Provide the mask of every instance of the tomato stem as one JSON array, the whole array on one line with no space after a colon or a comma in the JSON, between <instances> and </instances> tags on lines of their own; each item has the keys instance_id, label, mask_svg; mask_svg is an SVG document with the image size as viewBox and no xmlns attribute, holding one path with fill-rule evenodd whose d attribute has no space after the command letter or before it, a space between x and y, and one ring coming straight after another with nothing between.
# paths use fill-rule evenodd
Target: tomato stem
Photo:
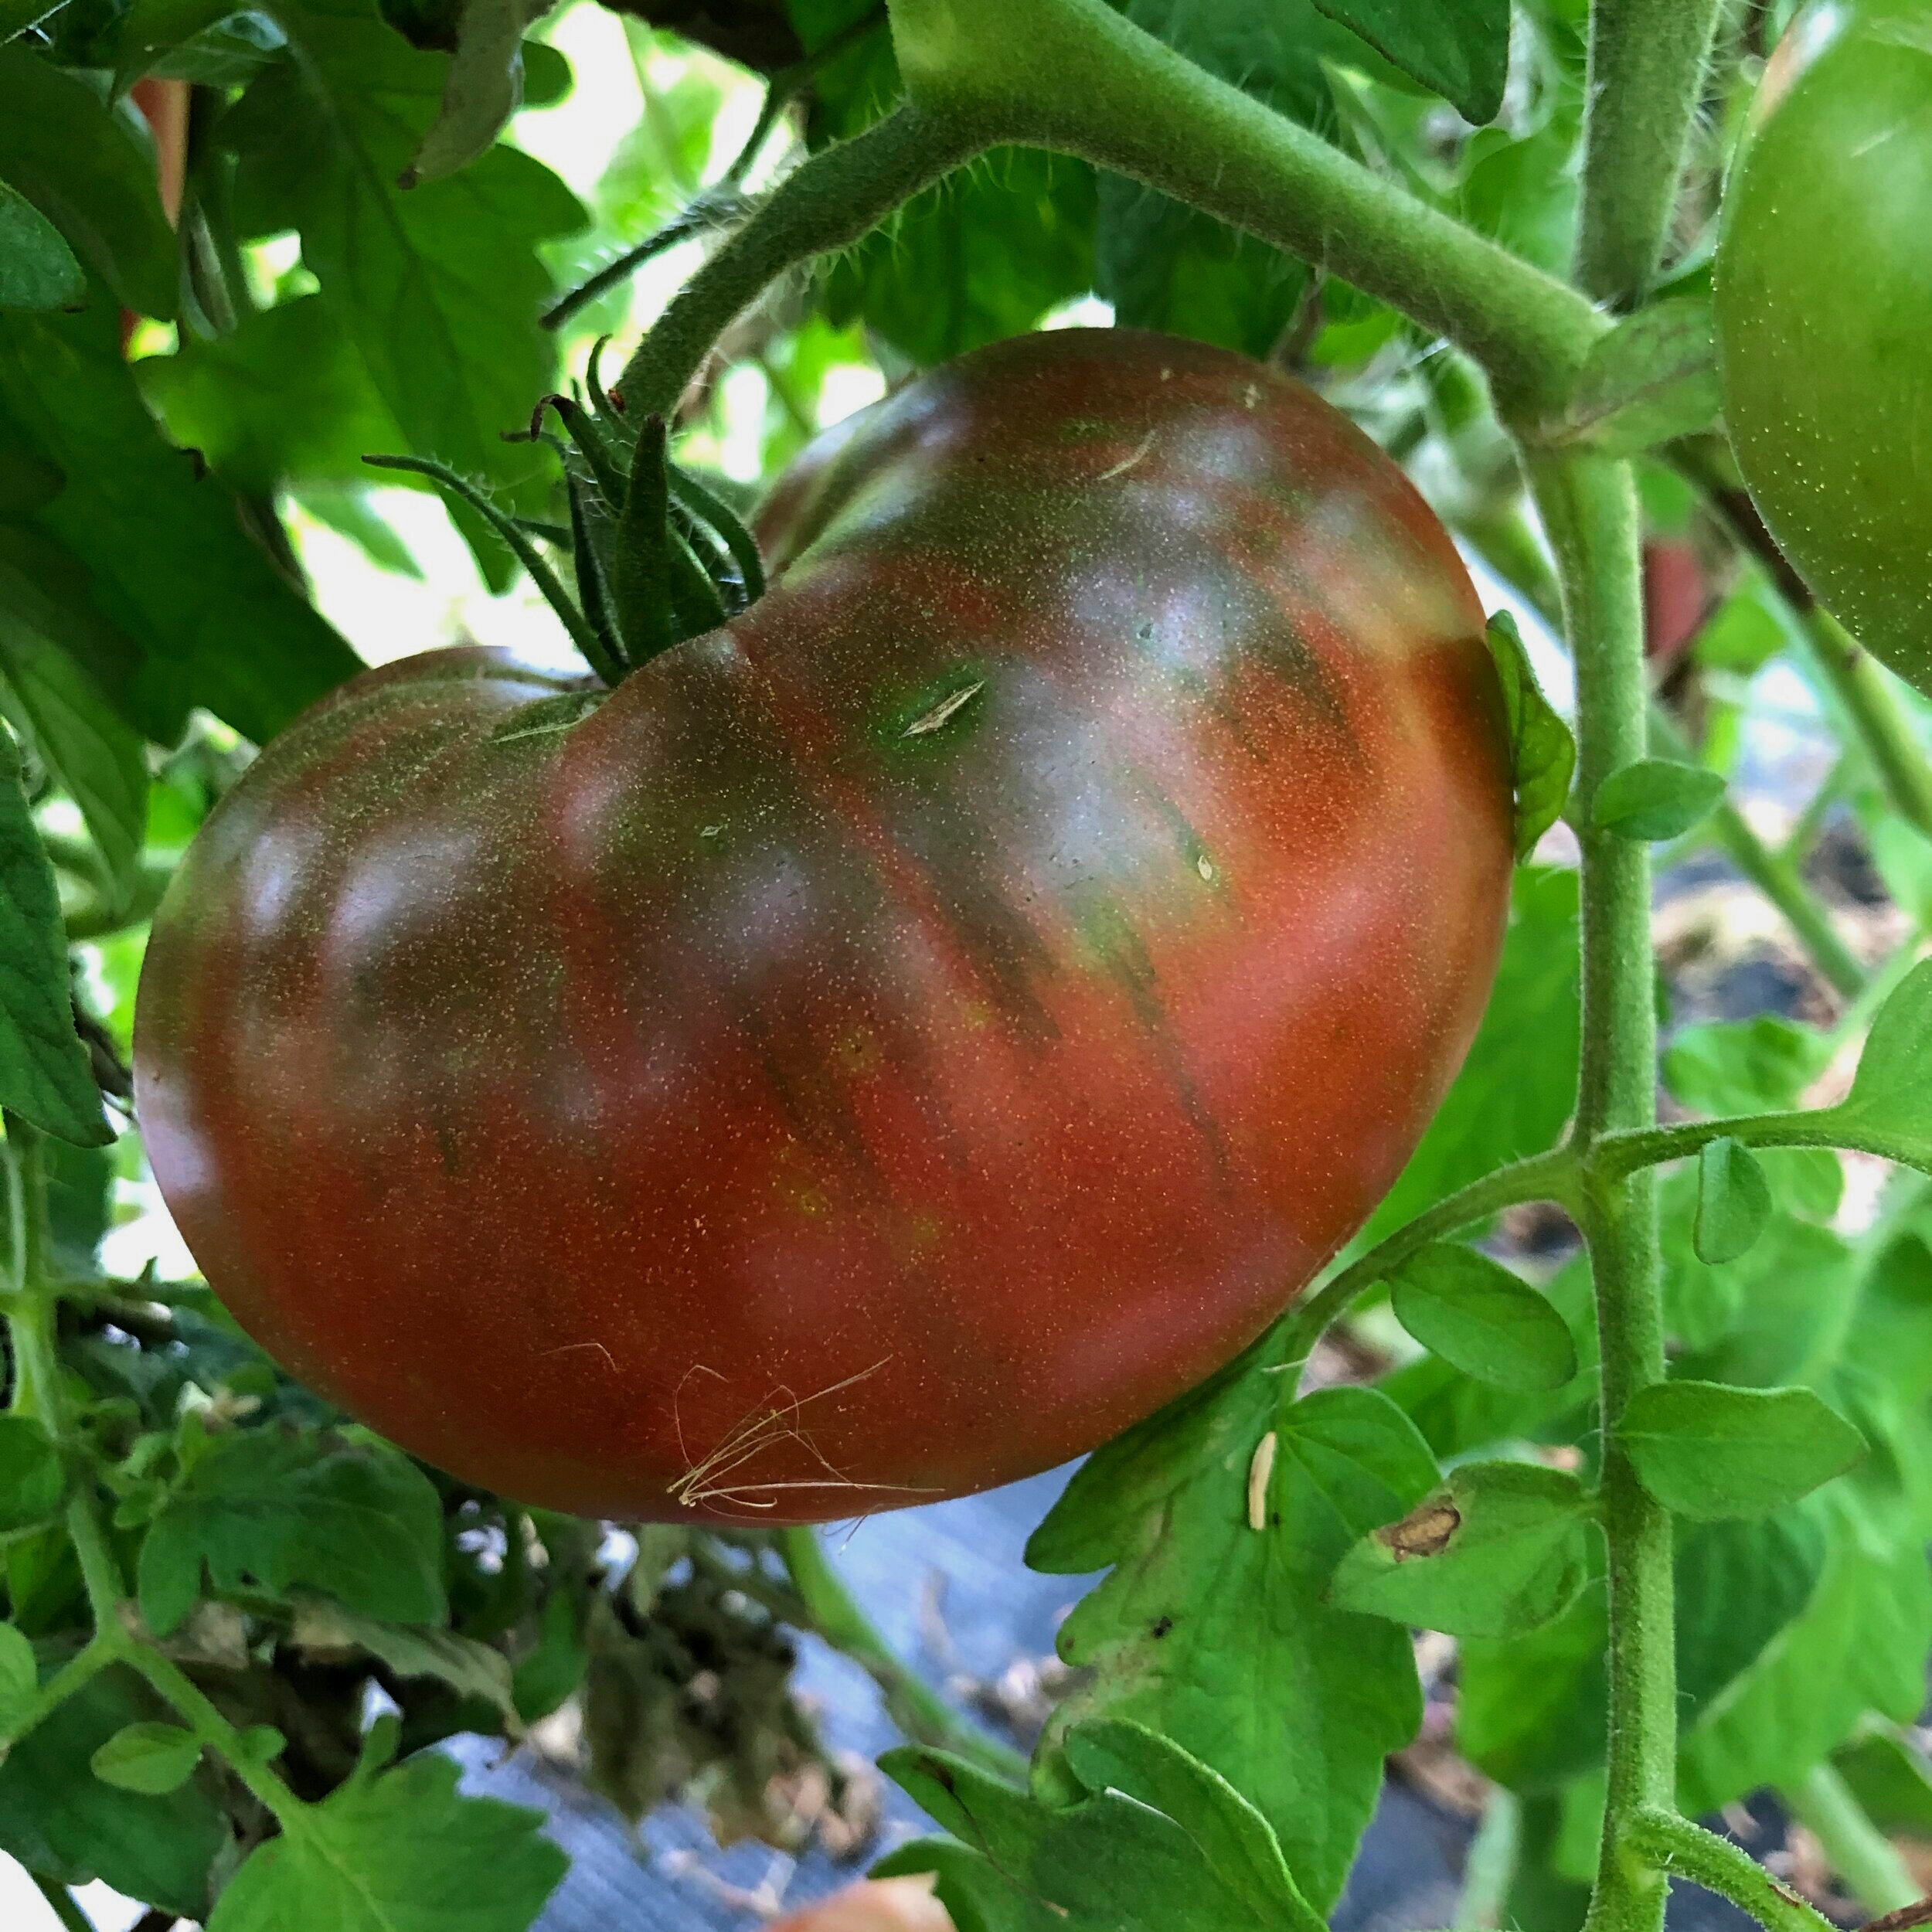
<instances>
[{"instance_id":1,"label":"tomato stem","mask_svg":"<svg viewBox=\"0 0 1932 1932\"><path fill-rule=\"evenodd\" d=\"M1635 308L1650 291L1664 250L1720 6L1718 0L1594 0L1591 10L1582 188L1575 275L1584 291L1621 310Z\"/></svg>"},{"instance_id":2,"label":"tomato stem","mask_svg":"<svg viewBox=\"0 0 1932 1932\"><path fill-rule=\"evenodd\" d=\"M1100 0L887 0L901 67L911 100L973 128L982 143L1015 141L1078 155L1138 179L1345 278L1463 348L1485 370L1507 410L1530 413L1556 404L1604 322L1583 296L1375 173L1325 140L1173 51Z\"/></svg>"},{"instance_id":3,"label":"tomato stem","mask_svg":"<svg viewBox=\"0 0 1932 1932\"><path fill-rule=\"evenodd\" d=\"M1576 1212L1578 1202L1579 1170L1573 1150L1560 1148L1492 1172L1447 1197L1378 1243L1299 1301L1282 1320L1283 1345L1274 1352L1283 1362L1299 1366L1305 1361L1321 1335L1344 1315L1353 1302L1385 1277L1388 1271L1424 1246L1488 1218L1506 1207L1532 1201L1552 1201Z\"/></svg>"},{"instance_id":4,"label":"tomato stem","mask_svg":"<svg viewBox=\"0 0 1932 1932\"><path fill-rule=\"evenodd\" d=\"M1897 681L1822 607L1812 603L1799 613L1815 663L1843 709L1870 760L1890 806L1903 819L1932 838L1932 764L1901 702Z\"/></svg>"},{"instance_id":5,"label":"tomato stem","mask_svg":"<svg viewBox=\"0 0 1932 1932\"><path fill-rule=\"evenodd\" d=\"M1630 466L1589 454L1557 454L1524 447L1524 468L1554 553L1577 682L1577 811L1582 878L1582 1047L1572 1148L1586 1163L1600 1135L1647 1129L1654 1124L1656 1045L1648 847L1596 828L1588 804L1607 777L1647 755L1648 735L1638 499ZM1668 1809L1674 1803L1676 1733L1672 1532L1669 1514L1644 1491L1614 1434L1624 1408L1638 1391L1665 1373L1655 1176L1645 1170L1589 1177L1578 1216L1592 1260L1600 1347L1600 1409L1604 1444L1600 1502L1609 1583L1607 1808L1597 1882L1586 1932L1659 1932L1667 1887L1661 1872L1629 1859L1618 1835L1621 1821L1645 1808Z\"/></svg>"},{"instance_id":6,"label":"tomato stem","mask_svg":"<svg viewBox=\"0 0 1932 1932\"><path fill-rule=\"evenodd\" d=\"M1624 1820L1620 1835L1622 1848L1631 1859L1659 1876L1672 1871L1738 1906L1771 1932L1825 1932L1830 1922L1806 1902L1779 1884L1743 1849L1665 1808L1641 1808Z\"/></svg>"},{"instance_id":7,"label":"tomato stem","mask_svg":"<svg viewBox=\"0 0 1932 1932\"><path fill-rule=\"evenodd\" d=\"M795 264L855 242L908 199L986 145L956 121L906 104L855 137L812 155L777 186L679 292L626 366L617 389L632 420L674 415L680 397L723 330L771 281Z\"/></svg>"}]
</instances>

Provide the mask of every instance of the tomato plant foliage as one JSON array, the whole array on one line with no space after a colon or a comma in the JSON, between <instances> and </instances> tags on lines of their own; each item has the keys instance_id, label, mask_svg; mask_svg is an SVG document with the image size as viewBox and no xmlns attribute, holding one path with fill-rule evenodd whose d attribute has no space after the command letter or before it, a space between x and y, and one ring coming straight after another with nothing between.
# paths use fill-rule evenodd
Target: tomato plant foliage
<instances>
[{"instance_id":1,"label":"tomato plant foliage","mask_svg":"<svg viewBox=\"0 0 1932 1932\"><path fill-rule=\"evenodd\" d=\"M0 0L0 1844L62 1910L93 1880L212 1932L562 1932L566 1859L537 1815L474 1790L459 1738L546 1755L626 1818L696 1803L717 1836L866 1855L877 1791L791 1685L801 1637L869 1671L905 1740L880 1765L930 1823L877 1869L928 1876L959 1932L1314 1927L1337 1913L1387 1781L1456 1755L1485 1783L1460 1923L1658 1932L1670 1883L1705 1885L1780 1932L1821 1932L1813 1907L1694 1819L1772 1792L1869 1917L1911 1900L1896 1838L1932 1838L1932 1774L1917 1748L1932 1630L1932 774L1925 687L1925 199L1932 38L1910 0L1763 8L1505 0L583 0L547 12L488 0ZM1080 1457L1026 1554L1070 1585L1052 1702L995 1733L873 1629L816 1522L954 1497ZM1773 769L1765 693L1798 690L1817 770Z\"/></svg>"}]
</instances>

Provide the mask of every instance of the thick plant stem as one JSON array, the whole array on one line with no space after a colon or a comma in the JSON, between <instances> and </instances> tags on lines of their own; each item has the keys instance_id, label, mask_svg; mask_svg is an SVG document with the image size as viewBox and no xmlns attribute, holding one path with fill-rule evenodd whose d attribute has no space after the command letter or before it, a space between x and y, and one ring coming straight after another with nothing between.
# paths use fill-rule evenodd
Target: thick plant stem
<instances>
[{"instance_id":1,"label":"thick plant stem","mask_svg":"<svg viewBox=\"0 0 1932 1932\"><path fill-rule=\"evenodd\" d=\"M1242 90L1218 79L1137 27L1104 0L887 0L896 47L911 99L974 128L985 142L1015 141L1080 156L1133 177L1276 244L1383 298L1462 349L1483 368L1506 407L1532 414L1555 408L1605 321L1584 298L1468 227L1435 211Z\"/></svg>"},{"instance_id":2,"label":"thick plant stem","mask_svg":"<svg viewBox=\"0 0 1932 1932\"><path fill-rule=\"evenodd\" d=\"M1647 753L1647 725L1637 499L1629 466L1597 457L1525 451L1525 468L1556 558L1577 681L1579 835L1582 853L1583 978L1582 1050L1573 1145L1584 1155L1600 1134L1646 1129L1655 1120L1655 1036L1648 847L1594 827L1589 802L1606 777ZM1632 1395L1665 1372L1654 1179L1639 1171L1587 1188L1579 1218L1591 1255L1601 1351L1600 1413L1605 1441L1600 1502L1609 1586L1607 1810L1599 1872L1587 1923L1588 1932L1658 1932L1667 1887L1662 1874L1628 1855L1616 1823L1642 1808L1668 1808L1674 1801L1675 1731L1672 1553L1670 1518L1642 1489L1612 1432Z\"/></svg>"},{"instance_id":3,"label":"thick plant stem","mask_svg":"<svg viewBox=\"0 0 1932 1932\"><path fill-rule=\"evenodd\" d=\"M909 1668L872 1624L829 1561L815 1529L802 1526L777 1532L777 1543L796 1591L815 1630L829 1643L860 1664L879 1686L893 1720L912 1741L954 1751L1008 1781L1023 1781L1027 1770L1024 1757L982 1734Z\"/></svg>"},{"instance_id":4,"label":"thick plant stem","mask_svg":"<svg viewBox=\"0 0 1932 1932\"><path fill-rule=\"evenodd\" d=\"M1893 809L1927 836L1932 837L1932 767L1890 675L1822 607L1813 604L1800 614L1818 669L1846 711L1872 764Z\"/></svg>"},{"instance_id":5,"label":"thick plant stem","mask_svg":"<svg viewBox=\"0 0 1932 1932\"><path fill-rule=\"evenodd\" d=\"M1645 1809L1630 1815L1624 1821L1620 1836L1631 1855L1657 1872L1674 1872L1736 1906L1771 1932L1827 1932L1831 1923L1809 1904L1781 1886L1739 1847L1665 1809Z\"/></svg>"},{"instance_id":6,"label":"thick plant stem","mask_svg":"<svg viewBox=\"0 0 1932 1932\"><path fill-rule=\"evenodd\" d=\"M1828 1762L1821 1762L1795 1785L1780 1788L1779 1795L1788 1811L1815 1835L1830 1867L1869 1913L1886 1913L1917 1903L1922 1893L1896 1849L1872 1821L1843 1778Z\"/></svg>"},{"instance_id":7,"label":"thick plant stem","mask_svg":"<svg viewBox=\"0 0 1932 1932\"><path fill-rule=\"evenodd\" d=\"M813 155L777 186L674 298L625 367L616 392L634 422L672 415L682 393L725 328L775 278L791 266L855 241L916 193L988 145L949 117L928 113L915 104L903 106L858 136Z\"/></svg>"},{"instance_id":8,"label":"thick plant stem","mask_svg":"<svg viewBox=\"0 0 1932 1932\"><path fill-rule=\"evenodd\" d=\"M1575 278L1591 294L1621 309L1636 307L1648 292L1659 264L1683 168L1686 147L1720 7L1718 0L1594 0L1591 12L1582 192Z\"/></svg>"}]
</instances>

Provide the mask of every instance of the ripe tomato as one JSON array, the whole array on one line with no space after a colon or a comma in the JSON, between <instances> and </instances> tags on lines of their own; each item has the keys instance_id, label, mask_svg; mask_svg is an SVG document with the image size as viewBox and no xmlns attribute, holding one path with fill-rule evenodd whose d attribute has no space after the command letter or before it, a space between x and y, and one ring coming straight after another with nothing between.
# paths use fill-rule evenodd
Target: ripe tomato
<instances>
[{"instance_id":1,"label":"ripe tomato","mask_svg":"<svg viewBox=\"0 0 1932 1932\"><path fill-rule=\"evenodd\" d=\"M730 625L656 658L608 696L479 648L436 651L357 678L272 742L208 822L158 916L140 994L138 1100L153 1167L186 1239L233 1313L294 1372L424 1458L512 1496L588 1514L783 1522L842 1516L991 1486L1087 1450L1201 1379L1250 1339L1362 1219L1403 1165L1467 1048L1495 968L1511 865L1511 798L1498 689L1472 587L1442 529L1393 464L1338 413L1294 382L1217 349L1107 330L1012 339L923 378L838 434L779 500L775 587Z\"/></svg>"},{"instance_id":2,"label":"ripe tomato","mask_svg":"<svg viewBox=\"0 0 1932 1932\"><path fill-rule=\"evenodd\" d=\"M1767 69L1726 193L1715 279L1717 335L1726 419L1747 484L1772 534L1824 603L1876 655L1922 689L1932 692L1932 13L1922 0L1816 0L1787 31Z\"/></svg>"}]
</instances>

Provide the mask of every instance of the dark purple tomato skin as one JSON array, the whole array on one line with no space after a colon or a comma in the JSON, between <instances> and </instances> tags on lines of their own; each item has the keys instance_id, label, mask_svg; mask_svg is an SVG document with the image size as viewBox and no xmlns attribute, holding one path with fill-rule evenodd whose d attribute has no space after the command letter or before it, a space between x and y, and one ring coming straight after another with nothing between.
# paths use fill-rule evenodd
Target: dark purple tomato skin
<instances>
[{"instance_id":1,"label":"dark purple tomato skin","mask_svg":"<svg viewBox=\"0 0 1932 1932\"><path fill-rule=\"evenodd\" d=\"M1087 1450L1195 1383L1250 1341L1360 1223L1400 1169L1463 1057L1494 975L1511 872L1511 797L1499 696L1474 590L1445 533L1396 468L1337 412L1290 379L1217 349L1103 330L1015 338L923 377L807 454L765 521L780 575L750 611L646 665L607 698L479 648L436 651L357 678L272 742L202 830L157 917L141 984L136 1050L139 1112L156 1178L205 1274L246 1328L294 1372L420 1456L516 1498L589 1515L770 1522L834 1519L985 1488Z\"/></svg>"}]
</instances>

